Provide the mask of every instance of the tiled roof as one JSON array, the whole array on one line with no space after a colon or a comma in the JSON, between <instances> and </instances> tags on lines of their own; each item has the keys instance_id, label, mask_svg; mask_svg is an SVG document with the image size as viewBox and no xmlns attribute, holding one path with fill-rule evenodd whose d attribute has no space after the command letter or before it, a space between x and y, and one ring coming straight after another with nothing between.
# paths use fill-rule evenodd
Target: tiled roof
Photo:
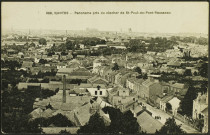
<instances>
[{"instance_id":1,"label":"tiled roof","mask_svg":"<svg viewBox=\"0 0 210 135\"><path fill-rule=\"evenodd\" d=\"M33 117L31 118L37 119L35 118L40 118L43 111L42 109L38 108L34 110L29 114Z\"/></svg>"},{"instance_id":2,"label":"tiled roof","mask_svg":"<svg viewBox=\"0 0 210 135\"><path fill-rule=\"evenodd\" d=\"M48 108L48 109L46 110L42 113L42 117L48 118L51 117L54 111Z\"/></svg>"},{"instance_id":3,"label":"tiled roof","mask_svg":"<svg viewBox=\"0 0 210 135\"><path fill-rule=\"evenodd\" d=\"M161 123L157 120L156 120L150 115L146 112L145 111L138 116L137 117L137 121L141 127L143 131L146 131L148 133L154 133L157 131L155 130L160 130L163 125L162 123Z\"/></svg>"},{"instance_id":4,"label":"tiled roof","mask_svg":"<svg viewBox=\"0 0 210 135\"><path fill-rule=\"evenodd\" d=\"M61 73L69 73L73 72L74 68L61 68L56 72Z\"/></svg>"},{"instance_id":5,"label":"tiled roof","mask_svg":"<svg viewBox=\"0 0 210 135\"><path fill-rule=\"evenodd\" d=\"M99 104L101 108L103 108L107 106L112 106L112 105L104 101L99 97L98 96L96 102Z\"/></svg>"},{"instance_id":6,"label":"tiled roof","mask_svg":"<svg viewBox=\"0 0 210 135\"><path fill-rule=\"evenodd\" d=\"M167 65L174 66L180 66L182 64L180 62L173 60L171 60L171 61L167 63Z\"/></svg>"},{"instance_id":7,"label":"tiled roof","mask_svg":"<svg viewBox=\"0 0 210 135\"><path fill-rule=\"evenodd\" d=\"M70 77L73 76L92 76L92 73L87 70L88 69L82 68L78 68L80 69L77 69L74 71L70 73Z\"/></svg>"},{"instance_id":8,"label":"tiled roof","mask_svg":"<svg viewBox=\"0 0 210 135\"><path fill-rule=\"evenodd\" d=\"M136 107L135 108L133 111L137 114L142 111L144 109L140 106ZM137 115L137 116L138 116L139 115Z\"/></svg>"},{"instance_id":9,"label":"tiled roof","mask_svg":"<svg viewBox=\"0 0 210 135\"><path fill-rule=\"evenodd\" d=\"M176 83L170 86L178 88L183 89L184 88L184 84L178 83Z\"/></svg>"},{"instance_id":10,"label":"tiled roof","mask_svg":"<svg viewBox=\"0 0 210 135\"><path fill-rule=\"evenodd\" d=\"M23 67L32 67L33 63L34 62L28 61L23 61L22 66Z\"/></svg>"},{"instance_id":11,"label":"tiled roof","mask_svg":"<svg viewBox=\"0 0 210 135\"><path fill-rule=\"evenodd\" d=\"M161 100L162 102L166 103L173 98L173 95L167 95L169 96L164 96Z\"/></svg>"},{"instance_id":12,"label":"tiled roof","mask_svg":"<svg viewBox=\"0 0 210 135\"><path fill-rule=\"evenodd\" d=\"M155 83L150 80L148 78L147 80L142 83L142 84L146 86L149 86Z\"/></svg>"},{"instance_id":13,"label":"tiled roof","mask_svg":"<svg viewBox=\"0 0 210 135\"><path fill-rule=\"evenodd\" d=\"M95 76L93 77L88 79L88 81L91 81L89 82L94 83L99 81L103 84L104 83L108 83L108 81L100 77Z\"/></svg>"},{"instance_id":14,"label":"tiled roof","mask_svg":"<svg viewBox=\"0 0 210 135\"><path fill-rule=\"evenodd\" d=\"M77 106L79 104L75 103L62 103L60 109L64 111L70 111L74 110Z\"/></svg>"},{"instance_id":15,"label":"tiled roof","mask_svg":"<svg viewBox=\"0 0 210 135\"><path fill-rule=\"evenodd\" d=\"M74 110L75 114L75 115L77 118L80 124L80 125L84 126L89 120L90 116L91 116L90 111L91 104L89 103L85 104L85 105L78 108Z\"/></svg>"},{"instance_id":16,"label":"tiled roof","mask_svg":"<svg viewBox=\"0 0 210 135\"><path fill-rule=\"evenodd\" d=\"M206 108L202 110L202 112L204 115L208 115L208 105Z\"/></svg>"}]
</instances>

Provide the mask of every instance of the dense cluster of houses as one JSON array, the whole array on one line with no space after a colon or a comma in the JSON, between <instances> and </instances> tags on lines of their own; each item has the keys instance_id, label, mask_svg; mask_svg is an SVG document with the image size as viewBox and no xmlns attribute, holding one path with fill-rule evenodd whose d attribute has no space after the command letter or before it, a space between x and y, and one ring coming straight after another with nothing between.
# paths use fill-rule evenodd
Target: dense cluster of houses
<instances>
[{"instance_id":1,"label":"dense cluster of houses","mask_svg":"<svg viewBox=\"0 0 210 135\"><path fill-rule=\"evenodd\" d=\"M8 49L6 54L1 54L3 60L13 60L15 59L22 64L21 68L17 70L24 70L33 75L37 75L40 73L55 72L55 75L44 76L50 80L44 83L40 82L30 82L24 81L17 84L19 90L23 90L30 88L40 89L59 90L56 95L43 99L36 99L33 106L34 107L34 111L30 113L33 119L43 117L50 117L60 113L64 115L77 126L84 126L89 120L90 116L94 114L97 110L107 125L111 122L109 115L103 112L102 108L109 106L118 108L123 112L130 110L132 111L142 129L148 133L153 133L161 128L162 124L156 119L152 115L139 101L138 99L144 99L147 103L164 111L168 110L167 104L171 104L171 110L173 115L176 115L179 107L180 102L184 97L189 88L186 84L173 81L166 82L160 81L161 75L154 74L163 72L183 74L188 69L193 73L198 72L198 66L199 61L193 61L189 63L179 58L190 55L198 57L207 55L204 50L200 53L192 50L199 46L189 47L175 46L174 49L167 50L166 52L148 52L145 54L137 53L118 54L104 57L104 56L97 57L95 56L86 57L83 55L78 55L73 59L72 51L68 51L66 55L62 55L61 52L55 52L55 54L50 56L46 50L52 47L52 45L45 45L47 46L35 47L31 47L21 52L16 53L16 51L12 49ZM198 99L194 100L193 113L193 118L204 118L206 123L208 122L208 107L207 96L198 94ZM148 78L136 78L140 74L134 71L135 67L140 67L142 74L147 74ZM100 45L100 44L93 47L95 49L102 47L107 47L107 45ZM119 70L112 70L115 63L119 66ZM205 132L209 124L204 124L203 132ZM84 44L79 44L80 49L85 49ZM117 47L123 49L125 49L123 45ZM201 77L193 74L193 78ZM45 107L51 105L53 109L47 108ZM127 42L127 40L123 40L123 42ZM43 64L40 60L44 60Z\"/></svg>"}]
</instances>

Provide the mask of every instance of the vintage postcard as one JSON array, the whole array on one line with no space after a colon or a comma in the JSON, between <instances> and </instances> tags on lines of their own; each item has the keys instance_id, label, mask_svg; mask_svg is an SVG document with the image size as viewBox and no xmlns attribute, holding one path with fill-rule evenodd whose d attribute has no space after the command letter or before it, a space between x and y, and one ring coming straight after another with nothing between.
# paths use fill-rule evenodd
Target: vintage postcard
<instances>
[{"instance_id":1,"label":"vintage postcard","mask_svg":"<svg viewBox=\"0 0 210 135\"><path fill-rule=\"evenodd\" d=\"M209 2L1 2L1 108L1 133L6 134L10 133L17 134L31 133L46 134L92 134L96 133L105 134L173 134L208 133L208 83L209 9Z\"/></svg>"}]
</instances>

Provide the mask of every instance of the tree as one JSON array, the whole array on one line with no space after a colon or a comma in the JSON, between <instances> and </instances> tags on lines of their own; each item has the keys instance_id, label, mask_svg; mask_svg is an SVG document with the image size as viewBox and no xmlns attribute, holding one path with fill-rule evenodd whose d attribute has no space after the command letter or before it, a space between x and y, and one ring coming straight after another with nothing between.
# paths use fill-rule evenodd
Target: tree
<instances>
[{"instance_id":1,"label":"tree","mask_svg":"<svg viewBox=\"0 0 210 135\"><path fill-rule=\"evenodd\" d=\"M208 63L203 63L199 69L199 74L203 77L209 78L208 77Z\"/></svg>"},{"instance_id":2,"label":"tree","mask_svg":"<svg viewBox=\"0 0 210 135\"><path fill-rule=\"evenodd\" d=\"M137 121L137 118L134 117L132 112L130 110L126 112L123 114L123 123L122 123L124 128L122 129L124 129L123 133L128 134L135 134L139 132L140 127Z\"/></svg>"},{"instance_id":3,"label":"tree","mask_svg":"<svg viewBox=\"0 0 210 135\"><path fill-rule=\"evenodd\" d=\"M16 60L12 61L5 60L2 64L1 62L1 67L6 68L10 68L8 69L13 70L14 73L15 68L20 68L21 66L21 64L17 61Z\"/></svg>"},{"instance_id":4,"label":"tree","mask_svg":"<svg viewBox=\"0 0 210 135\"><path fill-rule=\"evenodd\" d=\"M114 67L113 65L112 70L119 70L119 67L117 63L114 63Z\"/></svg>"},{"instance_id":5,"label":"tree","mask_svg":"<svg viewBox=\"0 0 210 135\"><path fill-rule=\"evenodd\" d=\"M183 134L184 132L181 128L181 126L176 124L174 117L170 118L168 118L165 123L159 131L156 131L156 134Z\"/></svg>"},{"instance_id":6,"label":"tree","mask_svg":"<svg viewBox=\"0 0 210 135\"><path fill-rule=\"evenodd\" d=\"M192 76L191 70L190 69L186 69L184 73L184 76Z\"/></svg>"},{"instance_id":7,"label":"tree","mask_svg":"<svg viewBox=\"0 0 210 135\"><path fill-rule=\"evenodd\" d=\"M196 97L196 90L192 85L188 85L190 86L188 89L186 94L182 100L181 99L180 105L182 112L182 114L186 114L188 116L192 116L193 105L193 101Z\"/></svg>"},{"instance_id":8,"label":"tree","mask_svg":"<svg viewBox=\"0 0 210 135\"><path fill-rule=\"evenodd\" d=\"M129 41L129 47L130 47L129 51L134 52L145 52L146 50L144 46L139 39L133 39Z\"/></svg>"},{"instance_id":9,"label":"tree","mask_svg":"<svg viewBox=\"0 0 210 135\"><path fill-rule=\"evenodd\" d=\"M46 45L47 43L46 39L44 38L40 38L39 40L39 44L42 45Z\"/></svg>"},{"instance_id":10,"label":"tree","mask_svg":"<svg viewBox=\"0 0 210 135\"><path fill-rule=\"evenodd\" d=\"M198 74L196 71L192 74L195 76L199 75Z\"/></svg>"},{"instance_id":11,"label":"tree","mask_svg":"<svg viewBox=\"0 0 210 135\"><path fill-rule=\"evenodd\" d=\"M140 67L136 67L134 71L140 74L141 76L142 72L142 71Z\"/></svg>"},{"instance_id":12,"label":"tree","mask_svg":"<svg viewBox=\"0 0 210 135\"><path fill-rule=\"evenodd\" d=\"M52 124L56 126L57 127L72 127L73 125L74 124L70 121L69 121L67 117L59 113L59 114L56 115L51 117L47 120L49 124Z\"/></svg>"},{"instance_id":13,"label":"tree","mask_svg":"<svg viewBox=\"0 0 210 135\"><path fill-rule=\"evenodd\" d=\"M75 46L71 40L67 40L66 43L66 47L68 50L72 50L76 47Z\"/></svg>"},{"instance_id":14,"label":"tree","mask_svg":"<svg viewBox=\"0 0 210 135\"><path fill-rule=\"evenodd\" d=\"M39 62L39 63L44 64L48 63L46 62L48 61L44 59L40 59Z\"/></svg>"},{"instance_id":15,"label":"tree","mask_svg":"<svg viewBox=\"0 0 210 135\"><path fill-rule=\"evenodd\" d=\"M36 46L35 43L32 42L30 45L30 47L35 47Z\"/></svg>"},{"instance_id":16,"label":"tree","mask_svg":"<svg viewBox=\"0 0 210 135\"><path fill-rule=\"evenodd\" d=\"M127 134L135 134L139 133L140 126L139 125L136 118L133 115L131 111L126 111L128 112L123 113L118 109L116 109L112 107L104 107L103 110L104 112L109 114L111 121L110 125L111 126L107 127L107 133L120 134L118 133Z\"/></svg>"},{"instance_id":17,"label":"tree","mask_svg":"<svg viewBox=\"0 0 210 135\"><path fill-rule=\"evenodd\" d=\"M106 128L103 120L98 113L95 113L95 114L91 116L88 123L80 128L78 131L79 135L81 133L87 133L85 134L94 133L104 133L106 132Z\"/></svg>"},{"instance_id":18,"label":"tree","mask_svg":"<svg viewBox=\"0 0 210 135\"><path fill-rule=\"evenodd\" d=\"M143 79L148 79L147 73L143 75Z\"/></svg>"},{"instance_id":19,"label":"tree","mask_svg":"<svg viewBox=\"0 0 210 135\"><path fill-rule=\"evenodd\" d=\"M137 67L133 70L136 72L140 74L137 76L135 77L140 79L141 77L142 79L142 71L140 67Z\"/></svg>"}]
</instances>

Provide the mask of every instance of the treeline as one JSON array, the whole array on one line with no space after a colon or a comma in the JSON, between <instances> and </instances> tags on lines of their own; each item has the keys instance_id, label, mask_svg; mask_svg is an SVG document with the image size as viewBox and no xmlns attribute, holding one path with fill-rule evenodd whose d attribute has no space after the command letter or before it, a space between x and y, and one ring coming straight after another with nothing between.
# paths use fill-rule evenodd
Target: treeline
<instances>
[{"instance_id":1,"label":"treeline","mask_svg":"<svg viewBox=\"0 0 210 135\"><path fill-rule=\"evenodd\" d=\"M156 38L151 38L151 40L149 40L149 44L150 43L148 47L147 51L162 52L163 52L169 49L173 49L174 44L175 45L177 45L179 44L175 41L167 40L167 38L158 37Z\"/></svg>"},{"instance_id":2,"label":"treeline","mask_svg":"<svg viewBox=\"0 0 210 135\"><path fill-rule=\"evenodd\" d=\"M84 44L84 46L96 46L98 44L106 44L106 41L95 37L81 37L73 38L75 37L70 37L68 38L67 38L65 43L61 43L59 46L55 46L55 43L53 46L49 51L50 52L56 52L54 51L61 52L65 52L67 50L76 50L80 48L79 45L80 44Z\"/></svg>"},{"instance_id":3,"label":"treeline","mask_svg":"<svg viewBox=\"0 0 210 135\"><path fill-rule=\"evenodd\" d=\"M182 38L178 36L172 36L171 39L173 41L180 41L186 43L195 43L201 45L208 45L208 39L203 37L199 37L199 38L193 36L187 37Z\"/></svg>"},{"instance_id":4,"label":"treeline","mask_svg":"<svg viewBox=\"0 0 210 135\"><path fill-rule=\"evenodd\" d=\"M68 40L73 41L77 44L84 44L86 46L87 45L94 46L98 44L106 44L106 41L102 39L94 37L69 37L68 39L67 37L67 42Z\"/></svg>"},{"instance_id":5,"label":"treeline","mask_svg":"<svg viewBox=\"0 0 210 135\"><path fill-rule=\"evenodd\" d=\"M132 39L131 39L127 45L126 45L129 51L132 52L137 52L144 53L148 51L161 52L163 52L167 50L168 49L172 49L174 45L177 45L178 43L174 41L169 40L165 38L159 37L155 38L151 38L150 40Z\"/></svg>"},{"instance_id":6,"label":"treeline","mask_svg":"<svg viewBox=\"0 0 210 135\"><path fill-rule=\"evenodd\" d=\"M14 54L16 54L20 52L25 52L26 51L31 47L35 47L35 44L33 42L29 43L27 42L23 45L16 45L15 43L6 47L2 48L1 52L3 53L7 53L8 48L9 49L13 49L15 51Z\"/></svg>"}]
</instances>

